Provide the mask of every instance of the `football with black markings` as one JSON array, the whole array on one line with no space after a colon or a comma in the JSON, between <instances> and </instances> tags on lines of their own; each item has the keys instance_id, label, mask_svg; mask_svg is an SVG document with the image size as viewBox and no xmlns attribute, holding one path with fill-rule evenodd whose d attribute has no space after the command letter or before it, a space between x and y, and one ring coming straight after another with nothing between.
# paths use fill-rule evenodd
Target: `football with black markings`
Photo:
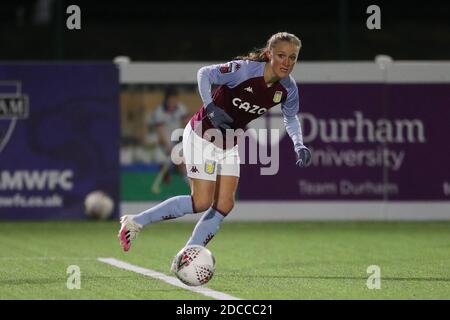
<instances>
[{"instance_id":1,"label":"football with black markings","mask_svg":"<svg viewBox=\"0 0 450 320\"><path fill-rule=\"evenodd\" d=\"M211 280L215 271L215 259L210 250L205 247L197 245L183 247L175 257L172 263L171 270L177 277L183 283L190 286L199 286L204 285Z\"/></svg>"}]
</instances>

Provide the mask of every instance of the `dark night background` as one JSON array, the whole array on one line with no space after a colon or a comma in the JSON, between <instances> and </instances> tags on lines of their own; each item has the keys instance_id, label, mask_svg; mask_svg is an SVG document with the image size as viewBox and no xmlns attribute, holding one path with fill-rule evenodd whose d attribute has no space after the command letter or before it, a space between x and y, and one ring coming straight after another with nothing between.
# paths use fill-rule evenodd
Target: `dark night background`
<instances>
[{"instance_id":1,"label":"dark night background","mask_svg":"<svg viewBox=\"0 0 450 320\"><path fill-rule=\"evenodd\" d=\"M431 0L418 2L404 1L372 1L346 0L324 1L285 1L264 3L252 1L242 2L202 2L186 1L179 3L168 1L102 1L30 0L26 1L0 1L0 60L110 60L119 55L128 55L132 60L151 61L214 61L230 59L255 47L262 47L270 35L279 31L288 31L296 34L302 39L303 45L300 59L311 61L338 60L372 60L378 54L389 54L396 60L450 60L450 5L448 1ZM81 7L81 30L66 30L66 7L74 3ZM366 26L366 7L375 3L381 7L381 30L369 30Z\"/></svg>"}]
</instances>

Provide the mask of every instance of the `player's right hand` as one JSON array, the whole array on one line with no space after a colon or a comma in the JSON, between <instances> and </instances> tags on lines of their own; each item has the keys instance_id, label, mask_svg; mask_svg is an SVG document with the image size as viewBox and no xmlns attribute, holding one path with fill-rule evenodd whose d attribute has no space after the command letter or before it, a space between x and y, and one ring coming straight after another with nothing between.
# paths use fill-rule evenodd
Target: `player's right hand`
<instances>
[{"instance_id":1,"label":"player's right hand","mask_svg":"<svg viewBox=\"0 0 450 320\"><path fill-rule=\"evenodd\" d=\"M217 106L212 102L206 106L206 110L207 116L211 122L214 127L221 130L223 132L227 129L231 129L230 124L234 121L223 109Z\"/></svg>"}]
</instances>

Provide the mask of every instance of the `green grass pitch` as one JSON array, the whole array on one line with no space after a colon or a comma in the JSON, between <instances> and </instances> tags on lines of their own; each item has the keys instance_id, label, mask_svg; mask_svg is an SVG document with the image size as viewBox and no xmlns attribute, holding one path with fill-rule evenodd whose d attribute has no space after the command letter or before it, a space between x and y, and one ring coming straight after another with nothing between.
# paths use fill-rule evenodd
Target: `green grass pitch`
<instances>
[{"instance_id":1,"label":"green grass pitch","mask_svg":"<svg viewBox=\"0 0 450 320\"><path fill-rule=\"evenodd\" d=\"M450 222L226 222L208 247L216 257L217 265L216 274L206 287L243 299L286 299L290 300L309 299L450 299ZM163 222L146 227L139 235L130 252L122 252L117 237L119 224L115 222L6 222L2 221L0 227L0 299L175 299L211 299L204 296L143 275L120 269L97 261L97 257L111 257L170 275L170 262L189 237L194 223ZM69 276L66 272L69 265L78 265L81 271L81 289L68 290L66 284ZM369 275L366 268L371 265L379 265L381 273L381 288L369 290L366 285Z\"/></svg>"}]
</instances>

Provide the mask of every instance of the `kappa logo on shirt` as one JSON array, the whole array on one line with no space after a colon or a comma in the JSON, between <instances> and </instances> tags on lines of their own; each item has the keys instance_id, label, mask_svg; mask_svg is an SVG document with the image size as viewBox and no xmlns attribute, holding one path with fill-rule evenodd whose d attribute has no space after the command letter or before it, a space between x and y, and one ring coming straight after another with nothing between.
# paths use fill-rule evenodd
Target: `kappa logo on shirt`
<instances>
[{"instance_id":1,"label":"kappa logo on shirt","mask_svg":"<svg viewBox=\"0 0 450 320\"><path fill-rule=\"evenodd\" d=\"M222 74L234 72L240 69L240 64L235 62L229 62L225 64L223 64L221 65L219 69L219 70Z\"/></svg>"}]
</instances>

